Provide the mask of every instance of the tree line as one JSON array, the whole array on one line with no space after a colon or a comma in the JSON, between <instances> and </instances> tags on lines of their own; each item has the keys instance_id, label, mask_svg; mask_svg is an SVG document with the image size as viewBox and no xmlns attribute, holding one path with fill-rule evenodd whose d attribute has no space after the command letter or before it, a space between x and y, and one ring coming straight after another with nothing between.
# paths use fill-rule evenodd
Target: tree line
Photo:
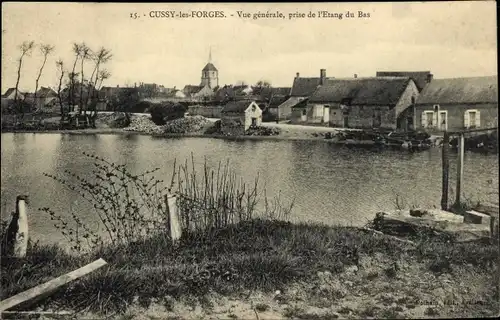
<instances>
[{"instance_id":1,"label":"tree line","mask_svg":"<svg viewBox=\"0 0 500 320\"><path fill-rule=\"evenodd\" d=\"M60 57L55 63L56 70L58 77L57 98L60 106L61 118L64 119L65 112L64 107L68 107L67 111L74 111L76 105L78 105L78 115L87 114L87 111L96 111L96 106L98 99L98 93L103 84L111 75L110 71L104 67L113 57L111 50L101 47L96 50L92 50L85 42L80 43L73 43L72 50L74 57L73 61L68 66ZM27 103L25 94L21 102L19 98L19 85L22 74L23 63L26 58L32 56L33 51L37 48L42 58L35 80L35 91L33 97L33 108L37 104L39 81L45 69L48 58L55 50L55 46L48 44L41 43L37 45L34 41L25 41L18 46L19 52L17 75L14 100L15 111L24 115L24 107ZM90 65L92 69L89 77L85 72L86 68Z\"/></svg>"}]
</instances>

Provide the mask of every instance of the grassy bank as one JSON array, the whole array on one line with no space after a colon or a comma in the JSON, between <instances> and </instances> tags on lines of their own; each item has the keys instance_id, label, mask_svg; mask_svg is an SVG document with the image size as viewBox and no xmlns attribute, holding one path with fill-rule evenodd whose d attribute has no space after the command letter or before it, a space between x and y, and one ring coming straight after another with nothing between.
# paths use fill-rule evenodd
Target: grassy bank
<instances>
[{"instance_id":1,"label":"grassy bank","mask_svg":"<svg viewBox=\"0 0 500 320\"><path fill-rule=\"evenodd\" d=\"M221 301L229 299L244 309L245 304L256 306L261 312L283 317L311 318L311 312L322 314L324 319L343 315L357 318L376 317L435 316L490 316L498 313L498 247L493 245L446 243L431 239L422 239L416 247L354 228L291 223L265 220L251 220L210 232L185 234L178 246L172 246L167 238L160 235L125 245L102 247L88 255L72 256L55 246L31 246L27 258L20 260L2 259L2 299L8 297L102 257L110 264L85 278L75 282L38 304L44 308L69 310L100 314L138 314L161 308L164 315L186 317L184 313L201 312L206 315L221 313ZM229 301L225 316L231 317Z\"/></svg>"},{"instance_id":2,"label":"grassy bank","mask_svg":"<svg viewBox=\"0 0 500 320\"><path fill-rule=\"evenodd\" d=\"M105 226L107 241L77 217L59 216L48 207L40 208L39 214L46 214L68 241L74 253L69 253L59 246L31 244L26 259L17 259L1 256L1 300L78 268L99 258L108 261L107 266L65 287L38 303L37 307L47 310L69 310L77 313L79 317L99 318L111 314L120 319L252 318L267 319L287 318L328 319L339 317L364 318L489 316L498 313L498 245L477 243L454 243L422 235L414 236L412 244L352 227L330 227L322 225L284 222L294 206L284 204L279 195L272 199L267 198L265 187L260 186L257 178L249 184L235 176L228 166L221 165L211 168L206 163L200 173L195 170L194 159L174 168L169 185L155 178L156 168L139 174L129 172L125 165L113 163L93 155L83 154L94 160L94 168L85 178L65 170L57 176L44 175L59 182L93 205L95 212L94 220ZM169 235L169 204L164 200L167 193L179 196L177 204L183 235L175 246ZM153 216L159 219L152 225L150 220ZM257 205L263 201L262 213Z\"/></svg>"}]
</instances>

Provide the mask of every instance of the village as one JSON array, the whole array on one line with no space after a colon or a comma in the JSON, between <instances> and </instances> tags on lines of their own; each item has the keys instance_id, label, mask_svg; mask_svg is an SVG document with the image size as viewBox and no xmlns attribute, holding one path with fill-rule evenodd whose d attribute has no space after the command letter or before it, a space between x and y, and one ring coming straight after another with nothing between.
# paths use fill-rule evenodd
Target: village
<instances>
[{"instance_id":1,"label":"village","mask_svg":"<svg viewBox=\"0 0 500 320\"><path fill-rule=\"evenodd\" d=\"M0 318L129 319L399 319L490 317L500 313L499 231L497 19L490 1L401 3L214 4L10 3L2 6L3 49L1 102L2 196L0 227Z\"/></svg>"},{"instance_id":2,"label":"village","mask_svg":"<svg viewBox=\"0 0 500 320\"><path fill-rule=\"evenodd\" d=\"M8 89L2 96L2 130L29 129L35 127L44 129L43 120L50 117L62 119L52 129L88 128L95 125L91 118L101 112L151 113L155 108L167 121L186 116L199 116L211 119L219 119L218 132L225 136L266 135L279 135L280 124L286 124L319 128L333 128L353 132L360 130L378 133L370 135L371 140L380 140L380 132L393 132L396 145L408 140L420 145L431 136L442 136L443 132L483 128L496 128L498 120L498 76L462 77L445 79L435 78L431 71L377 71L375 75L362 77L355 74L350 78L339 78L327 75L327 69L321 69L316 76L296 74L290 81L291 87L273 87L269 81L262 80L253 85L242 82L231 85L221 85L219 71L212 61L211 50L208 61L201 71L200 84L186 84L183 89L170 88L154 83L136 83L132 86L102 86L103 79L81 85L77 82L58 90L43 86L35 93L18 92L15 87ZM19 114L19 102L23 102L22 121L14 124L4 121L8 114ZM417 141L415 137L415 132L424 132L428 135ZM268 123L267 130L254 130L263 127ZM495 143L489 143L489 148L494 148Z\"/></svg>"}]
</instances>

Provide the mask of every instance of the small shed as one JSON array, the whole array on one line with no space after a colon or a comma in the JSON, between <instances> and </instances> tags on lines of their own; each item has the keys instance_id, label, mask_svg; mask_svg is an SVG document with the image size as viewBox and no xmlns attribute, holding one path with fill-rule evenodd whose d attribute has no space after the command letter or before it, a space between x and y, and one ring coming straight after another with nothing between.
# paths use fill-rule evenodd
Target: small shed
<instances>
[{"instance_id":1,"label":"small shed","mask_svg":"<svg viewBox=\"0 0 500 320\"><path fill-rule=\"evenodd\" d=\"M240 101L233 101L226 104L221 112L221 131L223 134L234 135L244 135L247 130L252 127L257 127L261 125L262 121L262 110L254 100L242 100Z\"/></svg>"}]
</instances>

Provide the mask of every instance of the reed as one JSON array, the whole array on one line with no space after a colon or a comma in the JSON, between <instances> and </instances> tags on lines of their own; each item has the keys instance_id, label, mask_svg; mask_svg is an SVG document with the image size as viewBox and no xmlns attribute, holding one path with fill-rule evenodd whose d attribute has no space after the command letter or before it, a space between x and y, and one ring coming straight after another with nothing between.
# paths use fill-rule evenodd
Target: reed
<instances>
[{"instance_id":1,"label":"reed","mask_svg":"<svg viewBox=\"0 0 500 320\"><path fill-rule=\"evenodd\" d=\"M96 217L103 229L104 233L92 228L70 210L70 215L65 217L58 214L48 207L38 209L48 214L54 225L66 237L72 250L79 252L91 250L110 242L114 244L127 243L158 234L169 238L170 231L168 206L165 199L168 194L175 194L183 233L203 231L209 232L258 217L265 217L272 220L288 218L293 206L293 201L287 206L281 198L281 192L271 200L267 195L267 191L259 185L259 176L250 184L241 179L230 169L228 160L224 165L221 161L216 168L209 168L206 158L201 172L197 172L193 153L190 160L178 166L175 161L169 185L155 176L159 168L155 168L139 174L131 173L124 164L116 164L93 154L82 153L93 161L94 168L85 178L68 170L63 171L63 175L52 175L44 173L45 176L55 180L73 191L90 204ZM263 202L262 211L257 205Z\"/></svg>"}]
</instances>

